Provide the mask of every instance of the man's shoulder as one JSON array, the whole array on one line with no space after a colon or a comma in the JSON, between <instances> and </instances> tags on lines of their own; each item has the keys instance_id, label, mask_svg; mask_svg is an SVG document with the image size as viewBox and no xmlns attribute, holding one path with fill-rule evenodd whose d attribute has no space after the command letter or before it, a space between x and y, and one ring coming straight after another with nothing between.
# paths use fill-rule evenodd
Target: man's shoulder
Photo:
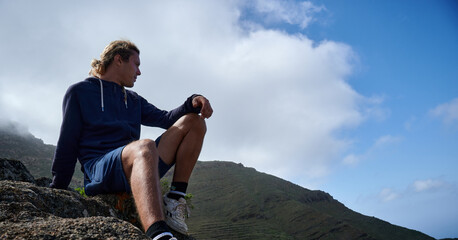
<instances>
[{"instance_id":1,"label":"man's shoulder","mask_svg":"<svg viewBox=\"0 0 458 240\"><path fill-rule=\"evenodd\" d=\"M86 91L91 89L95 89L97 87L91 79L92 78L88 78L84 80L73 84L69 86L67 92L75 92Z\"/></svg>"},{"instance_id":2,"label":"man's shoulder","mask_svg":"<svg viewBox=\"0 0 458 240\"><path fill-rule=\"evenodd\" d=\"M135 91L126 89L126 93L129 94L127 95L135 99L141 99L144 98L137 93Z\"/></svg>"}]
</instances>

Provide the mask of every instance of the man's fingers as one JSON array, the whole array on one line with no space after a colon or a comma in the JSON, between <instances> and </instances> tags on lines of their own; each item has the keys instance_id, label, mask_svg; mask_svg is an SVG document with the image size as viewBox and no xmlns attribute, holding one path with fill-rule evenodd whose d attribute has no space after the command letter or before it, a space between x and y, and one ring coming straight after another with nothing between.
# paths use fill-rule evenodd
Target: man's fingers
<instances>
[{"instance_id":1,"label":"man's fingers","mask_svg":"<svg viewBox=\"0 0 458 240\"><path fill-rule=\"evenodd\" d=\"M208 118L212 116L213 110L211 106L209 100L202 96L198 96L193 99L193 107L198 107L198 105L201 109L200 113L203 118Z\"/></svg>"},{"instance_id":2,"label":"man's fingers","mask_svg":"<svg viewBox=\"0 0 458 240\"><path fill-rule=\"evenodd\" d=\"M202 105L201 114L204 118L208 118L212 116L213 110L208 100L206 98L205 101L203 101Z\"/></svg>"}]
</instances>

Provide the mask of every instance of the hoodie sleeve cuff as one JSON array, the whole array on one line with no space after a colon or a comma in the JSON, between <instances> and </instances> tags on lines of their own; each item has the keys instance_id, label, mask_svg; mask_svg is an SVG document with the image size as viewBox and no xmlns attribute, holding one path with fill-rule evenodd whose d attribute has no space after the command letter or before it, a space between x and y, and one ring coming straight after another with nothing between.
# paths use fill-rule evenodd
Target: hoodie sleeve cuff
<instances>
[{"instance_id":1,"label":"hoodie sleeve cuff","mask_svg":"<svg viewBox=\"0 0 458 240\"><path fill-rule=\"evenodd\" d=\"M187 99L185 103L186 109L188 113L200 113L201 109L201 107L198 107L194 108L192 104L192 100L196 97L199 96L203 96L199 94L194 94L192 95Z\"/></svg>"}]
</instances>

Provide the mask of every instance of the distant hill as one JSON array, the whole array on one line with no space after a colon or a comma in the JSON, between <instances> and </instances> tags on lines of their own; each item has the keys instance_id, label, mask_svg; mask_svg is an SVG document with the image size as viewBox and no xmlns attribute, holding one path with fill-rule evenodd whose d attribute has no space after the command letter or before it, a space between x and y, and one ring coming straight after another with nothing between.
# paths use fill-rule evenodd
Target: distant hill
<instances>
[{"instance_id":1,"label":"distant hill","mask_svg":"<svg viewBox=\"0 0 458 240\"><path fill-rule=\"evenodd\" d=\"M51 169L54 154L56 147L53 145L45 144L42 140L35 137L17 123L9 122L0 122L0 158L4 158L20 160L27 168L35 178L45 177L52 178ZM71 185L74 186L83 186L83 175L80 169L80 164L78 163L76 167L74 176Z\"/></svg>"},{"instance_id":2,"label":"distant hill","mask_svg":"<svg viewBox=\"0 0 458 240\"><path fill-rule=\"evenodd\" d=\"M365 216L349 209L326 192L309 190L284 180L232 162L213 161L211 162L198 162L191 178L189 192L193 194L192 202L194 207L188 222L191 234L197 239L241 239L289 239L346 239L376 240L374 239L401 240L430 240L435 239L417 231L393 225L377 218ZM47 145L29 133L21 132L15 124L7 126L3 123L0 127L0 158L8 158L21 160L35 178L51 176L50 170L55 146ZM81 186L82 176L78 163L72 183L76 186ZM170 183L172 170L166 176Z\"/></svg>"},{"instance_id":3,"label":"distant hill","mask_svg":"<svg viewBox=\"0 0 458 240\"><path fill-rule=\"evenodd\" d=\"M419 232L394 225L379 219L362 215L349 209L328 194L322 191L311 191L284 180L235 163L215 161L213 162L199 162L192 176L189 190L194 196L192 201L195 207L189 220L189 227L191 232L196 239L328 239L365 239L410 240L435 239ZM170 177L170 171L166 177Z\"/></svg>"}]
</instances>

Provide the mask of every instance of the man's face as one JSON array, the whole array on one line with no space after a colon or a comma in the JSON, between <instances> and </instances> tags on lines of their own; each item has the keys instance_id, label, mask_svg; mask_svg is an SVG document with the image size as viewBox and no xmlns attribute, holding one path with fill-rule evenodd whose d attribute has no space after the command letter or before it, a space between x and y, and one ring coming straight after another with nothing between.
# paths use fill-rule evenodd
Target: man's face
<instances>
[{"instance_id":1,"label":"man's face","mask_svg":"<svg viewBox=\"0 0 458 240\"><path fill-rule=\"evenodd\" d=\"M135 52L130 56L128 61L123 61L121 67L120 75L121 79L121 85L125 87L133 87L135 82L138 75L142 75L141 74L139 67L140 65L140 61L139 54Z\"/></svg>"}]
</instances>

